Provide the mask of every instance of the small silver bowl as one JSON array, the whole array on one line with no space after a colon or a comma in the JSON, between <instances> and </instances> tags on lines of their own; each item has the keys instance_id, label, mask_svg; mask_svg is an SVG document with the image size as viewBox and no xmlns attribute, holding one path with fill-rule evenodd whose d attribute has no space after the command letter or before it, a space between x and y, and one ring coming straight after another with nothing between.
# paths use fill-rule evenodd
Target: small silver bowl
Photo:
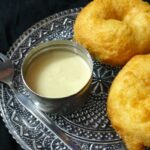
<instances>
[{"instance_id":1,"label":"small silver bowl","mask_svg":"<svg viewBox=\"0 0 150 150\"><path fill-rule=\"evenodd\" d=\"M33 102L37 107L39 109L45 112L64 113L68 113L73 111L77 109L85 103L86 100L87 102L87 95L89 94L91 81L92 80L93 66L93 62L91 57L88 51L81 46L75 42L74 42L67 40L53 40L55 41L51 41L44 43L40 44L36 47L30 50L26 56L23 62L21 72L22 77L24 84L26 88L30 93L31 94L31 98ZM70 51L81 56L88 65L90 69L91 72L90 77L88 81L81 90L80 90L72 95L64 97L57 98L45 97L34 91L30 88L25 79L26 74L27 70L31 63L32 62L33 62L35 58L45 52L55 50L65 50Z\"/></svg>"}]
</instances>

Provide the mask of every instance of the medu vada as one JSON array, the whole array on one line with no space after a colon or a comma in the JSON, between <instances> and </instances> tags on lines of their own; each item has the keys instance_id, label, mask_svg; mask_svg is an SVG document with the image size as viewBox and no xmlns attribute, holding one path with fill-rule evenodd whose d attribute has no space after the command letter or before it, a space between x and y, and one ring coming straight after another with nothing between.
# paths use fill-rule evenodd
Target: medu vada
<instances>
[{"instance_id":1,"label":"medu vada","mask_svg":"<svg viewBox=\"0 0 150 150\"><path fill-rule=\"evenodd\" d=\"M141 0L94 0L88 4L85 8L83 8L76 18L74 26L74 39L79 43L89 50L89 52L99 60L106 63L113 65L123 65L132 57L137 54L145 54L150 53L150 6L148 3Z\"/></svg>"},{"instance_id":2,"label":"medu vada","mask_svg":"<svg viewBox=\"0 0 150 150\"><path fill-rule=\"evenodd\" d=\"M143 55L137 55L131 58L122 69L118 74L112 83L109 93L107 103L107 110L108 116L111 122L112 126L119 134L125 142L128 149L129 150L144 150L144 146L150 147L150 54L147 54Z\"/></svg>"}]
</instances>

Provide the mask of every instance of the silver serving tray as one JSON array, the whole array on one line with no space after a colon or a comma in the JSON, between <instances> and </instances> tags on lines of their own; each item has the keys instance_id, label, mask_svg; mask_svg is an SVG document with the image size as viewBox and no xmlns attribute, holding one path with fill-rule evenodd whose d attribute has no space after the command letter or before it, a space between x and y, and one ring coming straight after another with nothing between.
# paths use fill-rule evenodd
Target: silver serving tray
<instances>
[{"instance_id":1,"label":"silver serving tray","mask_svg":"<svg viewBox=\"0 0 150 150\"><path fill-rule=\"evenodd\" d=\"M87 150L124 150L126 149L121 139L112 128L106 114L106 102L108 90L110 86L112 81L118 72L120 68L113 68L107 65L98 62L94 60L94 69L92 86L91 94L87 97L88 101L81 109L69 115L64 116L52 114L44 114L49 116L68 136L77 142L81 145L82 149ZM67 146L61 141L59 140L57 136L47 129L45 125L43 124L32 115L21 105L18 102L11 91L8 87L1 83L0 84L0 98L1 114L6 125L12 135L21 146L23 148L27 150L68 150ZM13 45L10 49L7 55L13 62L15 65L15 71L14 84L16 89L27 96L29 95L23 86L23 84L20 73L20 68L25 55L31 48L42 42L55 39L72 39L73 35L73 26L76 16L81 9L71 9L53 15L39 22L27 30Z\"/></svg>"}]
</instances>

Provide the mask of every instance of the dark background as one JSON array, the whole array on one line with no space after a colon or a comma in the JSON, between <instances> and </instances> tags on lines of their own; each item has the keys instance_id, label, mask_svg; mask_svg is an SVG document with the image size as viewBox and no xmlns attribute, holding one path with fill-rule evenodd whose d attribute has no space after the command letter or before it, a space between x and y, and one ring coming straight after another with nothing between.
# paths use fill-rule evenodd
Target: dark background
<instances>
[{"instance_id":1,"label":"dark background","mask_svg":"<svg viewBox=\"0 0 150 150\"><path fill-rule=\"evenodd\" d=\"M10 47L17 38L28 28L35 23L44 18L57 12L68 9L73 8L84 6L91 0L0 0L0 52L6 54ZM18 145L9 133L2 120L2 118L0 118L0 150L21 150L20 146ZM146 0L149 1L150 3L150 0Z\"/></svg>"}]
</instances>

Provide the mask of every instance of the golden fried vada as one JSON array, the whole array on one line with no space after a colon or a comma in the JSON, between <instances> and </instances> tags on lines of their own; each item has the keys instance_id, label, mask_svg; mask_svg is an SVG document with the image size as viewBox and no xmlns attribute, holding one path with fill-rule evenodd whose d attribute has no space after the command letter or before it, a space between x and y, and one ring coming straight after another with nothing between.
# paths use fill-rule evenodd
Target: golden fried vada
<instances>
[{"instance_id":1,"label":"golden fried vada","mask_svg":"<svg viewBox=\"0 0 150 150\"><path fill-rule=\"evenodd\" d=\"M88 4L85 8L83 8L77 17L74 26L74 39L89 50L89 52L95 56L99 60L112 65L123 65L132 57L137 54L145 54L150 53L150 6L148 3L141 0L94 0Z\"/></svg>"},{"instance_id":2,"label":"golden fried vada","mask_svg":"<svg viewBox=\"0 0 150 150\"><path fill-rule=\"evenodd\" d=\"M113 82L110 89L107 104L107 108L108 116L114 128L119 134L125 142L128 149L129 150L144 150L144 146L150 147L150 54L146 54L148 55L139 55L135 56L132 58L130 60L123 68L116 77Z\"/></svg>"}]
</instances>

